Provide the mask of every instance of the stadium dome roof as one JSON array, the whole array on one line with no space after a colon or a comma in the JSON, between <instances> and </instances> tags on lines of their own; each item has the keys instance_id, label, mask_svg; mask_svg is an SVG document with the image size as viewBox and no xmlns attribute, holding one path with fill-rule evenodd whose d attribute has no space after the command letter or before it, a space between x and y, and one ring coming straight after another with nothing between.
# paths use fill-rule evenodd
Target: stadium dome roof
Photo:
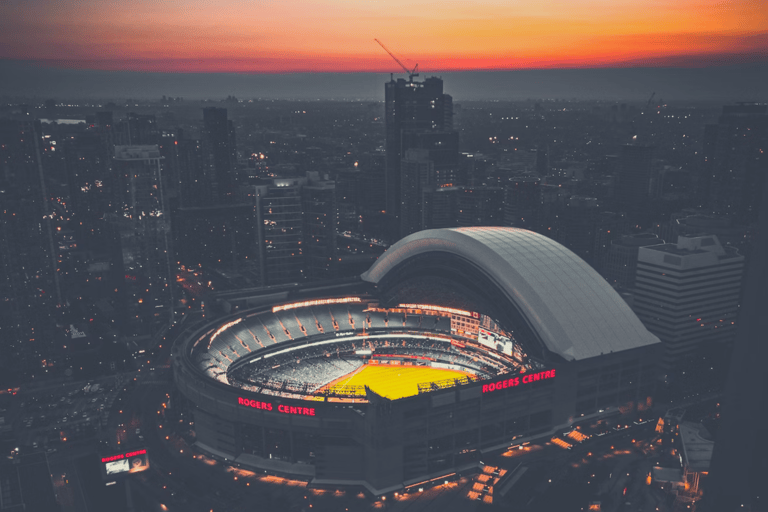
<instances>
[{"instance_id":1,"label":"stadium dome roof","mask_svg":"<svg viewBox=\"0 0 768 512\"><path fill-rule=\"evenodd\" d=\"M393 269L420 254L431 252L447 252L468 261L493 280L529 323L536 334L548 350L568 360L579 360L657 343L658 339L647 330L626 303L606 281L584 261L562 245L546 237L524 229L495 227L462 228L424 230L406 237L389 248L362 276L363 280L377 284Z\"/></svg>"}]
</instances>

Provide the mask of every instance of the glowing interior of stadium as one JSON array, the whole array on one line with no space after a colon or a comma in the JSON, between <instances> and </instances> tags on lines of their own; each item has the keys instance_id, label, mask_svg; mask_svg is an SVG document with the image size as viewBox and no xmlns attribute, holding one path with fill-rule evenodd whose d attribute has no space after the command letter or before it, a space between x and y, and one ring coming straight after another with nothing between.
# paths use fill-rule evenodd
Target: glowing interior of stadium
<instances>
[{"instance_id":1,"label":"glowing interior of stadium","mask_svg":"<svg viewBox=\"0 0 768 512\"><path fill-rule=\"evenodd\" d=\"M391 308L380 307L376 301L359 297L344 297L281 305L226 322L204 333L192 347L192 355L198 366L206 375L234 387L255 392L292 398L366 401L366 385L391 398L400 398L441 386L492 378L498 375L528 370L534 367L512 335L504 330L492 319L480 313L438 306L406 304ZM383 372L393 375L387 382L379 378ZM378 366L380 370L360 372L364 367ZM405 372L409 375L408 383L403 383Z\"/></svg>"}]
</instances>

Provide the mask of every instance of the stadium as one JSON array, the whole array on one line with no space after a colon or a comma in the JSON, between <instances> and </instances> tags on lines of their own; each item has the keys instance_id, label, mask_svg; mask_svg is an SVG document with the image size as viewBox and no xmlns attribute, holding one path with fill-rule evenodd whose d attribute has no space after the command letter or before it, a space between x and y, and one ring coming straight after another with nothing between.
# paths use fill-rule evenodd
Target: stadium
<instances>
[{"instance_id":1,"label":"stadium","mask_svg":"<svg viewBox=\"0 0 768 512\"><path fill-rule=\"evenodd\" d=\"M225 304L231 311L174 346L174 377L179 390L193 406L196 447L209 455L243 467L304 479L316 486L361 486L376 496L476 469L482 455L609 414L639 412L650 406L657 377L658 339L649 333L619 295L581 259L555 241L524 229L487 227L425 230L406 237L391 247L358 280L267 290Z\"/></svg>"}]
</instances>

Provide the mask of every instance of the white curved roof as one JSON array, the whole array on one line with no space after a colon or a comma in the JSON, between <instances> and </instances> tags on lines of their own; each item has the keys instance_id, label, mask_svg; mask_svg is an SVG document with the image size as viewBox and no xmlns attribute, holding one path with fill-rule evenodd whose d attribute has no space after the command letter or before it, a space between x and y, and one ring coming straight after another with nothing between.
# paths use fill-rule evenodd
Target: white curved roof
<instances>
[{"instance_id":1,"label":"white curved roof","mask_svg":"<svg viewBox=\"0 0 768 512\"><path fill-rule=\"evenodd\" d=\"M472 261L494 280L525 316L548 349L568 360L578 360L657 343L658 339L647 330L626 303L601 276L584 261L562 245L542 235L523 229L495 227L462 228L426 230L410 235L390 247L362 276L365 281L377 283L392 269L400 263L421 253L437 251L448 252Z\"/></svg>"}]
</instances>

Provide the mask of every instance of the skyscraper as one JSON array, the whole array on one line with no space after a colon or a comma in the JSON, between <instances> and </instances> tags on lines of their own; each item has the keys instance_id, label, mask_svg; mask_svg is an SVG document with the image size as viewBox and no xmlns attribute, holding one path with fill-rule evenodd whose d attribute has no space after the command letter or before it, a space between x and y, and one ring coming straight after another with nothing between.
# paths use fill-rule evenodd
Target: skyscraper
<instances>
[{"instance_id":1,"label":"skyscraper","mask_svg":"<svg viewBox=\"0 0 768 512\"><path fill-rule=\"evenodd\" d=\"M499 226L503 225L504 188L500 187L463 187L457 197L457 226L462 227L485 226Z\"/></svg>"},{"instance_id":2,"label":"skyscraper","mask_svg":"<svg viewBox=\"0 0 768 512\"><path fill-rule=\"evenodd\" d=\"M400 162L401 174L400 181L401 185L400 226L400 235L404 236L421 230L423 225L422 212L423 195L429 186L430 176L434 174L434 164L429 157L429 151L424 149L412 149L405 150L404 157Z\"/></svg>"},{"instance_id":3,"label":"skyscraper","mask_svg":"<svg viewBox=\"0 0 768 512\"><path fill-rule=\"evenodd\" d=\"M124 120L119 125L117 132L118 139L114 142L124 145L150 145L159 143L160 134L155 115L151 114L139 114L130 112ZM109 121L102 117L99 121Z\"/></svg>"},{"instance_id":4,"label":"skyscraper","mask_svg":"<svg viewBox=\"0 0 768 512\"><path fill-rule=\"evenodd\" d=\"M316 172L308 172L305 178L274 178L265 183L253 186L251 192L255 226L253 237L256 247L254 276L261 286L268 286L332 278L336 276L338 255L336 238L337 224L337 215L335 183Z\"/></svg>"},{"instance_id":5,"label":"skyscraper","mask_svg":"<svg viewBox=\"0 0 768 512\"><path fill-rule=\"evenodd\" d=\"M302 212L301 179L273 179L271 184L256 186L254 194L257 232L256 234L259 246L260 272L261 285L271 285L298 282L306 280L303 223Z\"/></svg>"},{"instance_id":6,"label":"skyscraper","mask_svg":"<svg viewBox=\"0 0 768 512\"><path fill-rule=\"evenodd\" d=\"M667 243L639 248L636 277L634 310L649 331L658 336L664 346L663 366L668 370L676 368L691 354L705 343L733 341L739 305L744 259L734 248L722 245L714 234L694 236L680 236L676 244Z\"/></svg>"},{"instance_id":7,"label":"skyscraper","mask_svg":"<svg viewBox=\"0 0 768 512\"><path fill-rule=\"evenodd\" d=\"M400 173L400 236L404 236L423 229L430 223L425 217L425 202L434 191L442 187L454 186L458 179L459 170L458 133L454 131L439 131L417 132L404 132L402 138L403 146L409 148L404 150Z\"/></svg>"},{"instance_id":8,"label":"skyscraper","mask_svg":"<svg viewBox=\"0 0 768 512\"><path fill-rule=\"evenodd\" d=\"M626 288L630 288L634 286L637 272L638 254L640 247L663 244L665 242L659 239L655 234L647 233L623 235L618 239L611 241L606 256L606 261L603 270L603 274L610 283Z\"/></svg>"},{"instance_id":9,"label":"skyscraper","mask_svg":"<svg viewBox=\"0 0 768 512\"><path fill-rule=\"evenodd\" d=\"M452 132L452 98L443 92L443 81L436 77L431 77L422 82L402 79L390 80L385 86L386 151L387 155L386 172L386 212L399 218L402 201L401 172L401 163L407 149L416 148L433 149L424 145L434 141L422 139L418 135L427 132Z\"/></svg>"},{"instance_id":10,"label":"skyscraper","mask_svg":"<svg viewBox=\"0 0 768 512\"><path fill-rule=\"evenodd\" d=\"M714 448L709 482L705 490L705 511L710 512L751 511L765 510L768 499L765 492L765 485L768 480L768 445L763 441L768 420L768 384L764 367L768 354L768 345L765 341L768 326L768 207L760 211L758 237L747 271L743 302L739 316L738 327L721 415L722 419L718 430ZM763 184L762 202L768 205L768 179Z\"/></svg>"},{"instance_id":11,"label":"skyscraper","mask_svg":"<svg viewBox=\"0 0 768 512\"><path fill-rule=\"evenodd\" d=\"M51 221L52 214L48 202L40 159L39 137L41 128L38 122L32 123L7 120L0 121L0 385L15 385L46 364L53 349L56 306L62 302L58 276L58 255L54 250Z\"/></svg>"},{"instance_id":12,"label":"skyscraper","mask_svg":"<svg viewBox=\"0 0 768 512\"><path fill-rule=\"evenodd\" d=\"M194 268L201 264L206 270L217 268L239 271L250 261L255 265L257 261L254 237L257 230L254 221L253 205L246 203L225 205L175 208L172 212L172 223L174 246L177 261L189 268Z\"/></svg>"},{"instance_id":13,"label":"skyscraper","mask_svg":"<svg viewBox=\"0 0 768 512\"><path fill-rule=\"evenodd\" d=\"M302 187L302 207L304 246L306 261L307 277L314 280L329 279L336 277L337 241L336 242L337 225L336 189L333 181L320 179L317 173L310 173L310 182Z\"/></svg>"},{"instance_id":14,"label":"skyscraper","mask_svg":"<svg viewBox=\"0 0 768 512\"><path fill-rule=\"evenodd\" d=\"M618 163L618 174L616 179L615 198L617 208L629 214L629 220L635 223L639 222L643 223L647 214L647 206L650 195L652 172L652 164L653 148L648 146L627 144L622 147Z\"/></svg>"},{"instance_id":15,"label":"skyscraper","mask_svg":"<svg viewBox=\"0 0 768 512\"><path fill-rule=\"evenodd\" d=\"M761 201L762 186L765 181L768 167L768 105L762 104L743 104L725 106L717 124L707 127L704 149L704 188L708 190L711 209L717 213L734 215L739 221L750 223L757 220Z\"/></svg>"},{"instance_id":16,"label":"skyscraper","mask_svg":"<svg viewBox=\"0 0 768 512\"><path fill-rule=\"evenodd\" d=\"M118 214L115 222L118 227L123 251L123 258L126 280L132 289L128 306L132 311L132 323L136 326L135 332L147 334L153 331L157 324L173 320L173 298L174 274L172 262L170 222L163 184L160 152L157 145L116 146L113 167L117 180L116 195Z\"/></svg>"},{"instance_id":17,"label":"skyscraper","mask_svg":"<svg viewBox=\"0 0 768 512\"><path fill-rule=\"evenodd\" d=\"M87 243L87 234L94 228L94 224L108 212L112 211L112 193L113 185L110 173L111 151L101 134L94 130L83 134L65 139L63 142L69 199L68 209L76 227L78 240L83 243Z\"/></svg>"},{"instance_id":18,"label":"skyscraper","mask_svg":"<svg viewBox=\"0 0 768 512\"><path fill-rule=\"evenodd\" d=\"M235 135L233 124L227 117L227 112L226 108L209 107L203 109L202 149L205 166L205 172L212 187L215 199L218 203L225 202L235 193L237 185Z\"/></svg>"},{"instance_id":19,"label":"skyscraper","mask_svg":"<svg viewBox=\"0 0 768 512\"><path fill-rule=\"evenodd\" d=\"M542 220L541 216L542 202L540 186L541 180L539 177L519 177L509 182L505 188L504 211L504 226L527 228L534 231L538 229Z\"/></svg>"}]
</instances>

